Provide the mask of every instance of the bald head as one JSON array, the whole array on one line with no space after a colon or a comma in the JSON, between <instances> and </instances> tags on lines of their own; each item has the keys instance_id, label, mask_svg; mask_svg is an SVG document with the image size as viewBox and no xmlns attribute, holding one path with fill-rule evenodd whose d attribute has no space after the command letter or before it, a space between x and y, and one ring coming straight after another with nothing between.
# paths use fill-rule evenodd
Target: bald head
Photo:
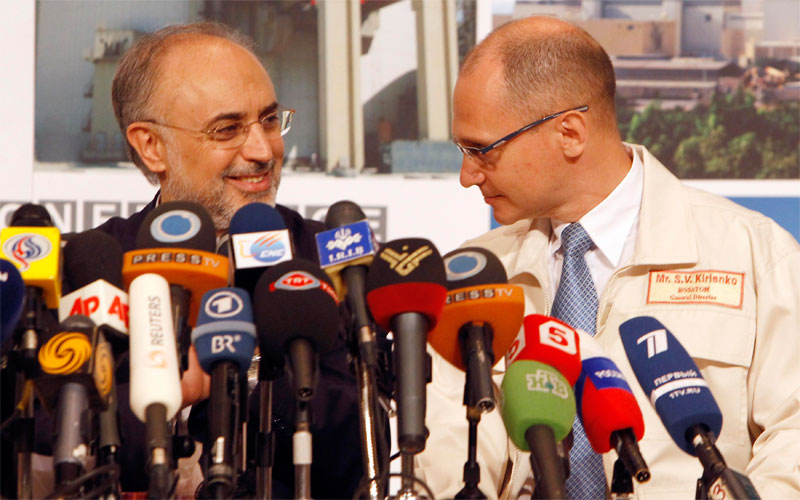
<instances>
[{"instance_id":1,"label":"bald head","mask_svg":"<svg viewBox=\"0 0 800 500\"><path fill-rule=\"evenodd\" d=\"M112 83L112 103L117 121L125 138L127 128L131 123L159 118L159 110L155 109L154 101L151 97L157 94L161 82L160 68L166 56L177 46L199 38L218 38L232 43L253 54L253 41L224 24L212 22L201 22L188 24L172 25L147 34L136 40L120 61ZM153 185L158 183L158 177L146 167L136 150L128 143L128 149L132 160Z\"/></svg>"},{"instance_id":2,"label":"bald head","mask_svg":"<svg viewBox=\"0 0 800 500\"><path fill-rule=\"evenodd\" d=\"M507 106L505 111L515 113L527 120L550 113L587 104L600 121L615 126L614 96L615 92L615 78L612 63L601 45L583 30L569 23L550 17L530 17L510 22L498 28L468 54L461 68L461 74L466 75L478 71L499 71L503 97Z\"/></svg>"}]
</instances>

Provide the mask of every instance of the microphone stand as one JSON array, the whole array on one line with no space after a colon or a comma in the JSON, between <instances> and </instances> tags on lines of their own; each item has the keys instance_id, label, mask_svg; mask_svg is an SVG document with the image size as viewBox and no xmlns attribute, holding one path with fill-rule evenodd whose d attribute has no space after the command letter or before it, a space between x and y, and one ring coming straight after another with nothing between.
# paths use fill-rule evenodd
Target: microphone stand
<instances>
[{"instance_id":1,"label":"microphone stand","mask_svg":"<svg viewBox=\"0 0 800 500\"><path fill-rule=\"evenodd\" d=\"M704 469L703 474L697 481L696 496L697 500L705 500L715 498L729 498L734 500L761 499L750 481L746 476L735 471L727 466L721 454L714 444L713 436L702 424L696 424L689 429L689 434L693 435L692 443Z\"/></svg>"},{"instance_id":2,"label":"microphone stand","mask_svg":"<svg viewBox=\"0 0 800 500\"><path fill-rule=\"evenodd\" d=\"M296 423L295 432L293 436L293 460L295 468L295 498L298 500L311 500L311 474L312 452L312 437L310 431L310 411L309 402L298 400L297 404Z\"/></svg>"},{"instance_id":3,"label":"microphone stand","mask_svg":"<svg viewBox=\"0 0 800 500\"><path fill-rule=\"evenodd\" d=\"M380 483L381 472L380 451L378 446L377 429L378 408L376 375L377 359L377 345L375 333L370 324L365 302L354 297L365 297L364 285L367 271L366 266L354 266L343 269L342 273L348 292L346 297L353 316L353 327L350 333L351 351L355 358L355 372L358 391L359 425L362 450L362 458L368 483L368 499L373 500L382 500L385 496L385 486Z\"/></svg>"},{"instance_id":4,"label":"microphone stand","mask_svg":"<svg viewBox=\"0 0 800 500\"><path fill-rule=\"evenodd\" d=\"M476 460L477 448L477 430L482 413L492 411L496 405L491 377L491 369L494 359L491 347L493 336L493 330L489 324L479 324L471 322L461 327L458 336L462 359L467 366L464 393L464 403L467 408L466 414L469 426L468 443L468 459L464 466L463 477L465 487L456 494L455 499L484 499L488 497L477 487L480 481L480 467Z\"/></svg>"}]
</instances>

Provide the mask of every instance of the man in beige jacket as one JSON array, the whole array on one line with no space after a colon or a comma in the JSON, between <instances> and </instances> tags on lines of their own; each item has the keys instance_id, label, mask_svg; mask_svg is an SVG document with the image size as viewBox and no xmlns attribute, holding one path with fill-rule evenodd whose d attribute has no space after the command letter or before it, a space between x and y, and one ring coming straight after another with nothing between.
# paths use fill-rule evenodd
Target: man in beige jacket
<instances>
[{"instance_id":1,"label":"man in beige jacket","mask_svg":"<svg viewBox=\"0 0 800 500\"><path fill-rule=\"evenodd\" d=\"M527 18L500 27L467 56L454 91L453 137L464 155L460 180L465 187L477 186L501 227L466 243L491 249L505 265L510 281L525 286L527 313L550 314L562 269L561 235L566 226L579 222L594 243L584 257L597 294L596 339L627 377L644 415L646 431L639 445L652 473L651 481L635 486L637 498L694 498L696 482L703 470L698 460L677 448L638 384L622 347L618 327L622 322L642 314L656 317L676 336L698 365L725 418L717 445L730 467L748 475L763 498L800 498L800 244L769 219L717 196L685 187L643 147L622 143L615 120L613 67L604 49L583 30L551 18ZM435 356L427 422L431 432L425 452L417 457L418 472L439 496L454 495L462 487L460 466L466 458L466 422L460 408L464 376L442 359ZM498 411L483 418L478 437L482 492L491 497L512 497L530 491L528 455L517 450L507 439ZM698 296L678 286L678 275L706 284ZM601 457L607 482L617 453L613 450Z\"/></svg>"}]
</instances>

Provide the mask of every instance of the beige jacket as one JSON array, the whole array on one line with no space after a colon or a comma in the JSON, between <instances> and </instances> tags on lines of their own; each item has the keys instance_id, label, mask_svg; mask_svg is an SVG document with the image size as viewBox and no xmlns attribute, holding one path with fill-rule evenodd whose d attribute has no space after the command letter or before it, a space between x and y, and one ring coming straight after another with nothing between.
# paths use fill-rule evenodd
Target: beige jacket
<instances>
[{"instance_id":1,"label":"beige jacket","mask_svg":"<svg viewBox=\"0 0 800 500\"><path fill-rule=\"evenodd\" d=\"M703 471L698 459L680 450L671 439L634 376L620 341L618 327L623 321L643 314L656 317L675 335L697 363L723 414L723 428L716 444L730 467L748 475L763 499L800 498L800 244L769 218L714 195L684 186L642 146L634 146L644 163L644 190L634 254L629 264L615 271L599 301L596 338L626 376L644 414L646 432L639 446L650 467L652 480L635 488L639 499L694 499L696 481ZM462 488L462 467L467 455L467 427L462 399L464 375L430 350L434 357L433 383L429 385L427 419L430 435L425 451L416 458L417 471L439 498L451 497ZM551 294L547 262L550 220L530 219L496 229L467 243L492 250L503 262L511 282L525 286L527 313L551 314ZM530 470L528 454L519 451L508 441L498 410L483 417L478 432L481 490L490 498L516 498ZM604 454L605 475L610 478L616 451Z\"/></svg>"}]
</instances>

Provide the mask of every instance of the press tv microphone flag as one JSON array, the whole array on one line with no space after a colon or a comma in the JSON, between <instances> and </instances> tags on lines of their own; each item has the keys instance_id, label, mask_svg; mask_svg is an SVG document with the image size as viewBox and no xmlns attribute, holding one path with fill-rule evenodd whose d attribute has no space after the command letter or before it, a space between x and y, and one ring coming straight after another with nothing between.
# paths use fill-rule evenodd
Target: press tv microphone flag
<instances>
[{"instance_id":1,"label":"press tv microphone flag","mask_svg":"<svg viewBox=\"0 0 800 500\"><path fill-rule=\"evenodd\" d=\"M537 489L542 492L544 498L565 498L564 480L561 462L556 449L556 443L564 439L570 432L576 413L575 398L569 382L558 370L549 365L522 357L517 357L515 361L508 366L501 385L502 395L502 403L501 410L504 424L509 436L516 446L522 450L531 452L531 463L537 482Z\"/></svg>"},{"instance_id":2,"label":"press tv microphone flag","mask_svg":"<svg viewBox=\"0 0 800 500\"><path fill-rule=\"evenodd\" d=\"M496 407L491 372L497 353L504 353L512 343L521 327L524 311L524 297L520 286L508 284L505 270L497 257L486 249L475 247L456 249L444 256L448 290L444 308L436 326L430 333L428 341L435 350L450 363L463 371L467 371L467 386L465 390L464 401L467 406L479 407L483 411L491 411Z\"/></svg>"},{"instance_id":3,"label":"press tv microphone flag","mask_svg":"<svg viewBox=\"0 0 800 500\"><path fill-rule=\"evenodd\" d=\"M524 295L519 285L508 284L505 271L497 257L489 251L481 248L471 247L452 251L444 256L448 290L444 307L437 324L430 334L429 339L431 346L451 364L465 372L466 367L459 348L458 336L460 328L469 323L490 324L493 332L492 351L496 354L505 353L515 339L522 325L524 309Z\"/></svg>"},{"instance_id":4,"label":"press tv microphone flag","mask_svg":"<svg viewBox=\"0 0 800 500\"><path fill-rule=\"evenodd\" d=\"M272 206L258 201L242 206L232 217L229 229L230 238L229 243L230 247L229 254L233 260L235 286L244 289L252 296L257 282L264 270L279 263L291 260L294 256L291 237L283 218Z\"/></svg>"},{"instance_id":5,"label":"press tv microphone flag","mask_svg":"<svg viewBox=\"0 0 800 500\"><path fill-rule=\"evenodd\" d=\"M137 237L137 250L124 252L122 272L123 283L127 289L133 279L144 274L154 273L162 276L172 285L181 287L190 295L187 319L190 325L194 325L199 309L199 303L202 296L208 290L226 286L228 279L228 259L215 253L215 229L210 217L204 208L196 203L186 202L167 202L161 204L148 214L140 227Z\"/></svg>"},{"instance_id":6,"label":"press tv microphone flag","mask_svg":"<svg viewBox=\"0 0 800 500\"><path fill-rule=\"evenodd\" d=\"M238 427L244 409L239 406L242 390L246 390L247 385L239 382L246 376L256 342L256 335L249 295L245 290L237 288L222 288L208 291L203 297L197 323L192 333L192 342L196 349L201 368L211 376L209 422L209 439L211 460L206 475L207 487L218 498L228 498L232 495L236 479L235 456L239 434Z\"/></svg>"},{"instance_id":7,"label":"press tv microphone flag","mask_svg":"<svg viewBox=\"0 0 800 500\"><path fill-rule=\"evenodd\" d=\"M525 317L523 324L524 328L519 334L506 353L506 360L507 366L518 359L526 359L538 361L553 367L566 377L572 387L576 384L581 373L581 352L580 337L577 331L569 325L555 318L537 314L532 314Z\"/></svg>"},{"instance_id":8,"label":"press tv microphone flag","mask_svg":"<svg viewBox=\"0 0 800 500\"><path fill-rule=\"evenodd\" d=\"M6 341L10 342L19 319L22 312L25 293L25 284L21 275L16 266L6 259L0 259L0 344L5 352Z\"/></svg>"},{"instance_id":9,"label":"press tv microphone flag","mask_svg":"<svg viewBox=\"0 0 800 500\"><path fill-rule=\"evenodd\" d=\"M401 452L408 454L421 452L425 448L426 375L428 371L426 345L428 332L435 326L444 306L446 295L446 275L442 259L434 245L426 239L409 238L390 241L382 246L367 274L367 302L373 317L380 326L393 332L394 342L396 386L396 396L398 408L398 442Z\"/></svg>"},{"instance_id":10,"label":"press tv microphone flag","mask_svg":"<svg viewBox=\"0 0 800 500\"><path fill-rule=\"evenodd\" d=\"M61 236L59 230L54 227L47 211L39 205L25 204L14 212L10 226L0 230L0 257L9 260L19 269L26 286L40 288L47 308L57 309L61 293L60 267L61 251Z\"/></svg>"},{"instance_id":11,"label":"press tv microphone flag","mask_svg":"<svg viewBox=\"0 0 800 500\"><path fill-rule=\"evenodd\" d=\"M62 297L59 306L59 319L63 321L69 316L77 314L85 315L92 319L113 342L123 342L127 349L128 323L128 295L122 289L122 266L123 252L117 240L105 232L94 229L73 235L64 248L64 274L65 280L73 291Z\"/></svg>"},{"instance_id":12,"label":"press tv microphone flag","mask_svg":"<svg viewBox=\"0 0 800 500\"><path fill-rule=\"evenodd\" d=\"M173 418L180 408L182 400L176 342L173 326L169 285L165 278L157 274L145 273L132 279L129 289L130 319L130 408L140 421L145 422L147 435L149 488L150 498L169 498L174 484L170 452L171 440L167 422Z\"/></svg>"},{"instance_id":13,"label":"press tv microphone flag","mask_svg":"<svg viewBox=\"0 0 800 500\"><path fill-rule=\"evenodd\" d=\"M578 411L587 438L595 452L602 453L615 449L626 469L639 482L647 482L650 478L649 469L636 443L644 436L644 422L642 414L634 395L624 376L613 361L606 356L596 339L584 332L579 331L581 343L582 373L574 388Z\"/></svg>"}]
</instances>

